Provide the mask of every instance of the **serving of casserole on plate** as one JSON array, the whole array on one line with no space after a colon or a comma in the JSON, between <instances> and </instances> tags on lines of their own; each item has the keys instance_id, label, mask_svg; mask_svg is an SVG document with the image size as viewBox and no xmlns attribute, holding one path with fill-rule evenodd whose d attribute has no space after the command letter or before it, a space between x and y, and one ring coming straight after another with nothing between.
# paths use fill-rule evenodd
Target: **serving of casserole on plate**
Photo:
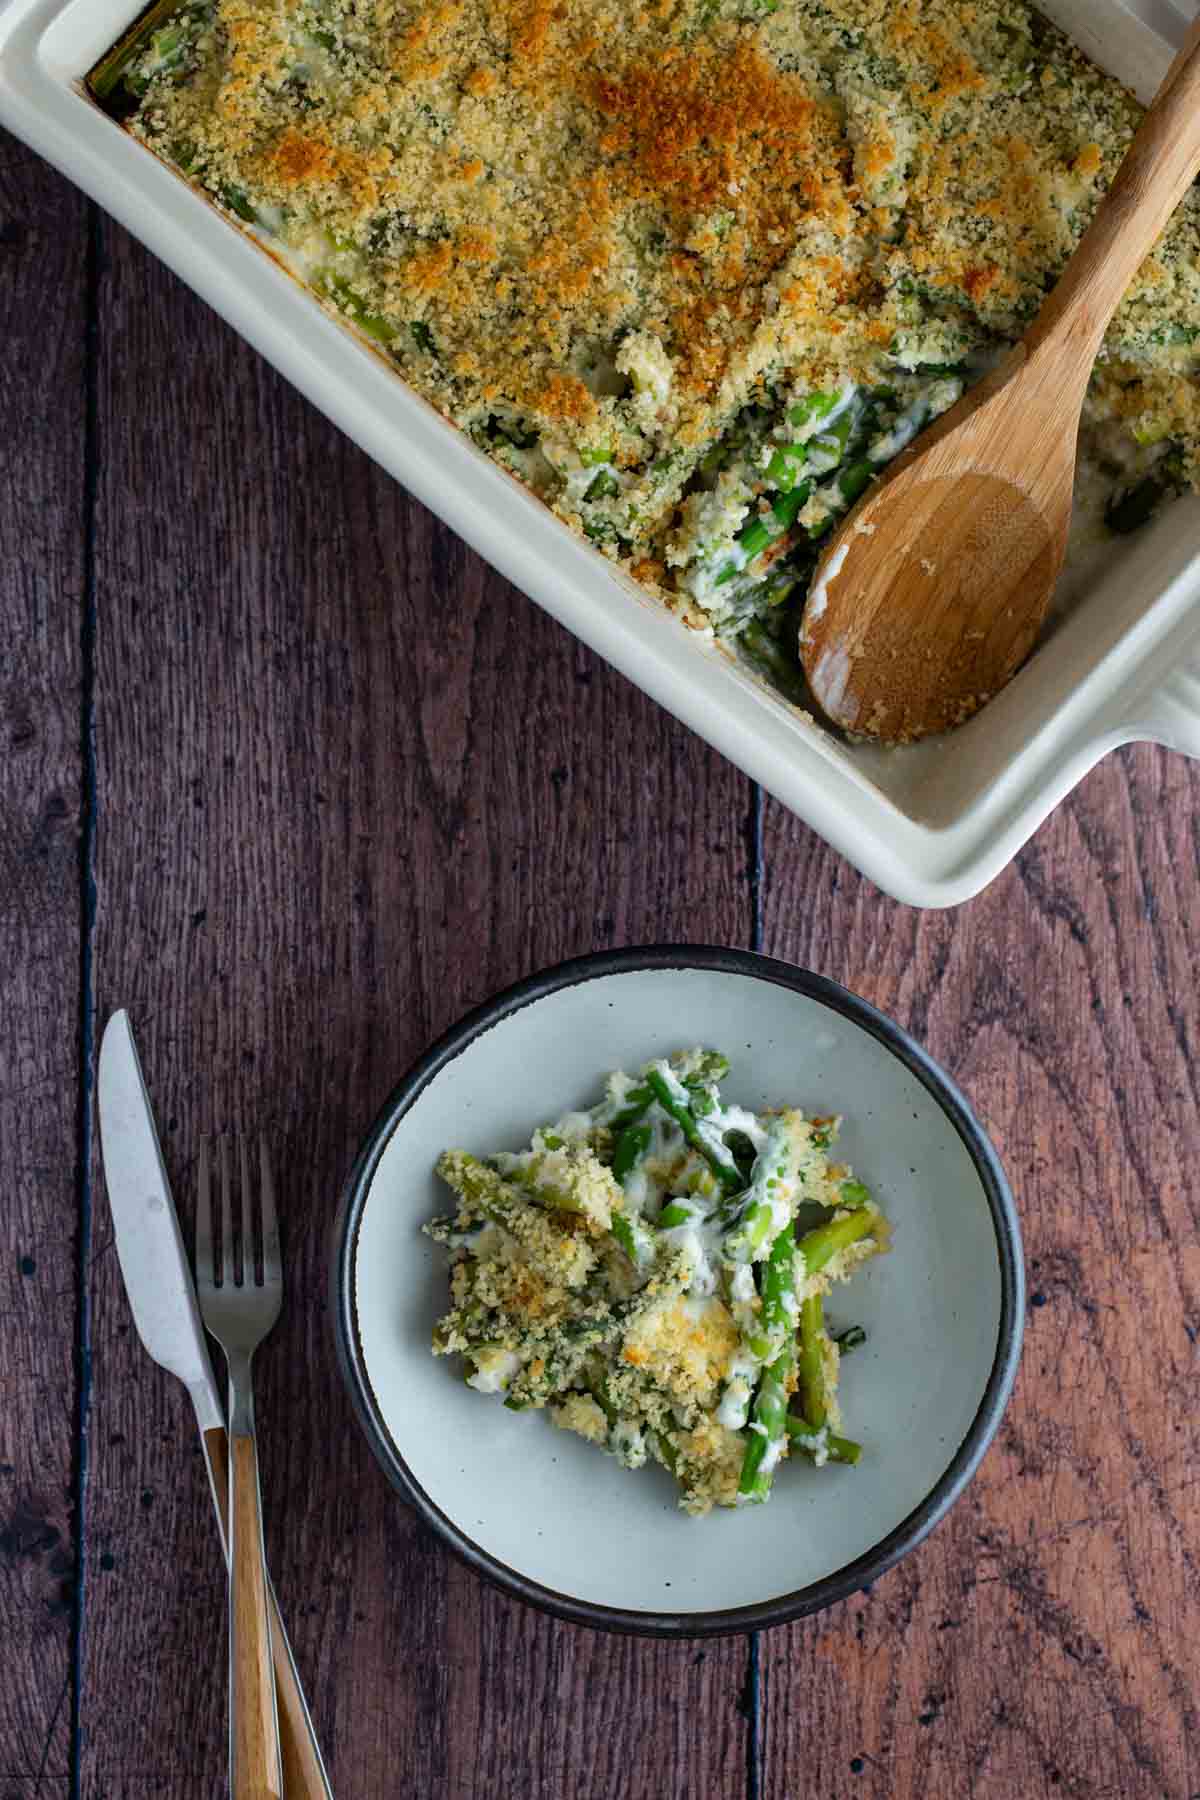
<instances>
[{"instance_id":1,"label":"serving of casserole on plate","mask_svg":"<svg viewBox=\"0 0 1200 1800\"><path fill-rule=\"evenodd\" d=\"M606 0L511 4L198 0L158 6L140 28L114 0L15 0L0 18L0 113L137 229L365 445L534 596L794 807L893 893L925 905L959 900L987 880L1083 769L1113 743L1142 734L1190 745L1198 736L1180 652L1194 635L1193 499L1128 535L1165 497L1193 481L1200 437L1192 369L1200 323L1199 214L1188 202L1115 320L1091 393L1068 613L1009 692L951 740L894 753L839 742L806 714L793 655L796 619L822 537L877 471L1019 333L1083 228L1137 121L1135 103L1043 16L1012 0L883 6L875 0L691 0L649 8ZM1049 9L1143 97L1167 61L1167 46L1121 5Z\"/></svg>"},{"instance_id":2,"label":"serving of casserole on plate","mask_svg":"<svg viewBox=\"0 0 1200 1800\"><path fill-rule=\"evenodd\" d=\"M851 1596L919 1543L963 1493L1000 1424L1016 1372L1025 1315L1024 1268L1016 1207L992 1145L947 1076L892 1022L832 981L748 952L690 945L607 951L534 974L461 1019L398 1083L365 1139L346 1184L331 1244L331 1311L343 1373L358 1421L388 1478L446 1545L507 1591L580 1624L680 1638L784 1623ZM735 1057L731 1082L719 1079L723 1059L694 1054L716 1024ZM786 1170L769 1156L756 1186L749 1137L764 1122ZM557 1126L530 1153L489 1153L526 1142L535 1119ZM716 1169L741 1157L751 1189L726 1188ZM841 1363L830 1329L862 1340ZM673 1127L703 1142L707 1156L688 1157ZM597 1095L598 1070L629 1070ZM722 1232L720 1193L738 1214ZM595 1167L583 1137L614 1160ZM775 1230L768 1257L744 1261Z\"/></svg>"}]
</instances>

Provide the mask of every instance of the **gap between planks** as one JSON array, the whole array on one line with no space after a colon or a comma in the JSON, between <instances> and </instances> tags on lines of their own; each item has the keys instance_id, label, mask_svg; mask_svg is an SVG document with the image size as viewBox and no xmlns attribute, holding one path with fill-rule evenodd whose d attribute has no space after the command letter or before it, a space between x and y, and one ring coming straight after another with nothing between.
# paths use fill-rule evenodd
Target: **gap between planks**
<instances>
[{"instance_id":1,"label":"gap between planks","mask_svg":"<svg viewBox=\"0 0 1200 1800\"><path fill-rule=\"evenodd\" d=\"M78 1028L78 1095L76 1161L77 1215L75 1385L73 1476L75 1567L69 1673L70 1695L70 1795L78 1800L81 1792L81 1710L83 1637L86 1623L86 1503L91 1372L91 1318L89 1280L93 1202L91 1167L93 1131L92 1103L95 1024L93 961L96 910L95 849L98 809L95 731L96 644L97 622L95 563L96 500L99 464L98 397L99 288L103 247L103 223L96 202L88 201L86 215L82 533L80 729L81 769L79 860L80 942Z\"/></svg>"}]
</instances>

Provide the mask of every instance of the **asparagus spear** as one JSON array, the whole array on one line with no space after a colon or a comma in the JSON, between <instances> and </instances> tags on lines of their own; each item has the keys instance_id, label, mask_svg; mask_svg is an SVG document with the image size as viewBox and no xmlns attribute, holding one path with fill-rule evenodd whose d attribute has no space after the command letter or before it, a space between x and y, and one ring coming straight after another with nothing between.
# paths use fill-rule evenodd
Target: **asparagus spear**
<instances>
[{"instance_id":1,"label":"asparagus spear","mask_svg":"<svg viewBox=\"0 0 1200 1800\"><path fill-rule=\"evenodd\" d=\"M930 382L897 417L891 428L869 445L864 455L846 467L818 495L828 509L823 521L808 528L807 534L812 541L817 541L827 533L836 519L850 508L865 490L880 468L892 460L915 439L929 418L938 382ZM949 390L945 396L947 406L961 393L963 384L957 377L944 379L942 384Z\"/></svg>"},{"instance_id":2,"label":"asparagus spear","mask_svg":"<svg viewBox=\"0 0 1200 1800\"><path fill-rule=\"evenodd\" d=\"M804 1258L805 1272L810 1275L825 1267L834 1257L854 1243L871 1234L880 1216L873 1206L860 1206L844 1216L837 1217L805 1234L798 1247Z\"/></svg>"},{"instance_id":3,"label":"asparagus spear","mask_svg":"<svg viewBox=\"0 0 1200 1800\"><path fill-rule=\"evenodd\" d=\"M789 1337L788 1343L773 1363L764 1371L755 1399L751 1424L739 1482L739 1494L748 1501L761 1502L768 1498L774 1470L782 1448L787 1442L787 1396L795 1365L796 1353L794 1340Z\"/></svg>"},{"instance_id":4,"label":"asparagus spear","mask_svg":"<svg viewBox=\"0 0 1200 1800\"><path fill-rule=\"evenodd\" d=\"M781 1187L788 1177L790 1140L787 1118L774 1119L769 1127L766 1143L756 1159L751 1181L724 1238L723 1253L728 1262L735 1264L758 1260L766 1251L780 1225L779 1210L787 1205Z\"/></svg>"},{"instance_id":5,"label":"asparagus spear","mask_svg":"<svg viewBox=\"0 0 1200 1800\"><path fill-rule=\"evenodd\" d=\"M371 311L362 297L344 277L330 271L323 271L318 274L315 285L326 293L335 303L358 327L365 334L384 344L391 344L399 334L399 328L383 316Z\"/></svg>"},{"instance_id":6,"label":"asparagus spear","mask_svg":"<svg viewBox=\"0 0 1200 1800\"><path fill-rule=\"evenodd\" d=\"M801 1414L809 1430L815 1433L821 1431L826 1424L828 1411L825 1372L824 1349L826 1338L823 1315L823 1302L820 1293L805 1298L800 1307L797 1362L797 1394Z\"/></svg>"},{"instance_id":7,"label":"asparagus spear","mask_svg":"<svg viewBox=\"0 0 1200 1800\"><path fill-rule=\"evenodd\" d=\"M629 1089L624 1097L625 1103L619 1111L608 1117L607 1109L611 1102L605 1102L595 1112L599 1122L606 1124L615 1138L625 1129L641 1120L654 1100L653 1092L643 1084Z\"/></svg>"},{"instance_id":8,"label":"asparagus spear","mask_svg":"<svg viewBox=\"0 0 1200 1800\"><path fill-rule=\"evenodd\" d=\"M806 1297L800 1308L796 1372L797 1380L795 1400L799 1402L800 1416L789 1415L786 1427L790 1439L795 1447L817 1457L853 1465L860 1459L861 1447L854 1441L828 1431L828 1394L824 1352L827 1339L820 1294Z\"/></svg>"},{"instance_id":9,"label":"asparagus spear","mask_svg":"<svg viewBox=\"0 0 1200 1800\"><path fill-rule=\"evenodd\" d=\"M689 1093L666 1061L661 1061L651 1065L646 1074L646 1082L658 1103L680 1128L686 1142L696 1149L713 1170L724 1189L734 1193L743 1186L742 1176L731 1153L724 1144L719 1131L703 1118L697 1118Z\"/></svg>"},{"instance_id":10,"label":"asparagus spear","mask_svg":"<svg viewBox=\"0 0 1200 1800\"><path fill-rule=\"evenodd\" d=\"M838 391L814 390L805 396L803 400L790 407L788 411L788 422L799 430L816 421L826 418L833 410L842 396Z\"/></svg>"},{"instance_id":11,"label":"asparagus spear","mask_svg":"<svg viewBox=\"0 0 1200 1800\"><path fill-rule=\"evenodd\" d=\"M840 1184L838 1207L845 1209L855 1209L871 1201L870 1191L865 1184L854 1179L847 1179Z\"/></svg>"},{"instance_id":12,"label":"asparagus spear","mask_svg":"<svg viewBox=\"0 0 1200 1800\"><path fill-rule=\"evenodd\" d=\"M818 1455L823 1450L828 1461L854 1466L860 1460L862 1447L858 1442L827 1431L814 1435L803 1421L790 1414L785 1424L792 1447L809 1455Z\"/></svg>"},{"instance_id":13,"label":"asparagus spear","mask_svg":"<svg viewBox=\"0 0 1200 1800\"><path fill-rule=\"evenodd\" d=\"M770 515L757 515L743 528L736 541L740 555L721 570L715 585L723 585L737 576L770 542L789 530L816 489L815 476L832 472L843 459L851 441L882 402L895 396L890 388L876 388L856 404L850 404L826 431L805 443L779 447L766 468L766 480L781 491L772 502ZM822 522L807 528L807 535L814 543L827 533L834 519L856 502L879 468L910 443L926 422L933 405L934 383L930 383L898 417L887 431L819 493L828 509ZM818 395L809 398L828 400L830 408L840 396ZM807 464L812 473L799 481L800 471ZM952 385L961 393L962 382L956 379ZM789 417L794 417L804 409L794 407Z\"/></svg>"},{"instance_id":14,"label":"asparagus spear","mask_svg":"<svg viewBox=\"0 0 1200 1800\"><path fill-rule=\"evenodd\" d=\"M649 1146L653 1127L647 1122L628 1125L616 1140L611 1171L623 1190L629 1177L635 1173ZM641 1268L654 1259L653 1240L639 1217L629 1212L613 1212L611 1231L635 1268Z\"/></svg>"},{"instance_id":15,"label":"asparagus spear","mask_svg":"<svg viewBox=\"0 0 1200 1800\"><path fill-rule=\"evenodd\" d=\"M799 429L831 413L840 404L844 409L826 430L801 442L781 445L774 451L765 471L767 483L778 491L768 514L759 514L748 521L736 538L737 555L720 570L715 582L719 587L734 579L768 544L790 529L814 489L816 477L836 467L844 455L851 436L861 418L863 408L843 393L817 391L789 410L789 422ZM804 480L799 479L806 467L812 471Z\"/></svg>"},{"instance_id":16,"label":"asparagus spear","mask_svg":"<svg viewBox=\"0 0 1200 1800\"><path fill-rule=\"evenodd\" d=\"M178 0L156 0L109 52L96 64L87 77L87 85L95 98L103 104L115 99L117 89L124 85L127 72L158 29L179 10ZM132 98L138 97L130 90Z\"/></svg>"},{"instance_id":17,"label":"asparagus spear","mask_svg":"<svg viewBox=\"0 0 1200 1800\"><path fill-rule=\"evenodd\" d=\"M632 1173L644 1156L652 1137L652 1126L646 1122L627 1126L617 1138L613 1155L612 1172L616 1180L623 1185L628 1175Z\"/></svg>"},{"instance_id":18,"label":"asparagus spear","mask_svg":"<svg viewBox=\"0 0 1200 1800\"><path fill-rule=\"evenodd\" d=\"M612 1232L621 1248L632 1263L639 1269L653 1258L653 1243L641 1221L628 1213L613 1213Z\"/></svg>"},{"instance_id":19,"label":"asparagus spear","mask_svg":"<svg viewBox=\"0 0 1200 1800\"><path fill-rule=\"evenodd\" d=\"M773 1361L792 1334L795 1326L797 1304L795 1290L794 1265L795 1238L793 1225L790 1221L778 1234L762 1270L760 1289L761 1305L755 1332L748 1338L748 1347L760 1362Z\"/></svg>"}]
</instances>

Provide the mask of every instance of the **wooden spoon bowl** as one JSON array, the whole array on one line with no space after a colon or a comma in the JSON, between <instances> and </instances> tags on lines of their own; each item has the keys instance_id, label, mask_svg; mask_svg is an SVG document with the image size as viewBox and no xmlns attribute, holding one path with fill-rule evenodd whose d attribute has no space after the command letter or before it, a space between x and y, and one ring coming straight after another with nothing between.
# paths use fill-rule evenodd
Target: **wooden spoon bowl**
<instances>
[{"instance_id":1,"label":"wooden spoon bowl","mask_svg":"<svg viewBox=\"0 0 1200 1800\"><path fill-rule=\"evenodd\" d=\"M1105 330L1127 288L1200 167L1200 24L1198 20L1130 147L1108 195L1027 337L887 470L850 514L824 553L806 604L799 637L800 656L817 703L832 721L850 731L896 743L960 725L1012 678L1037 640L1065 555L1071 511L1079 420L1090 375Z\"/></svg>"}]
</instances>

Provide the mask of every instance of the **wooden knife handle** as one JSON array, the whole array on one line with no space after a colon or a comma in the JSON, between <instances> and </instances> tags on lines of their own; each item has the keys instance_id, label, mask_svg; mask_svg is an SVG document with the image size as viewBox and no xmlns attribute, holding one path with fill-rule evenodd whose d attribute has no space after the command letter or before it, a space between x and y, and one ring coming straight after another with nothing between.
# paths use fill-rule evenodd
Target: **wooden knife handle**
<instances>
[{"instance_id":1,"label":"wooden knife handle","mask_svg":"<svg viewBox=\"0 0 1200 1800\"><path fill-rule=\"evenodd\" d=\"M272 1587L268 1581L267 1592L285 1791L288 1800L333 1800L291 1650ZM218 1511L223 1542L227 1545L228 1450L225 1429L216 1427L202 1434Z\"/></svg>"}]
</instances>

